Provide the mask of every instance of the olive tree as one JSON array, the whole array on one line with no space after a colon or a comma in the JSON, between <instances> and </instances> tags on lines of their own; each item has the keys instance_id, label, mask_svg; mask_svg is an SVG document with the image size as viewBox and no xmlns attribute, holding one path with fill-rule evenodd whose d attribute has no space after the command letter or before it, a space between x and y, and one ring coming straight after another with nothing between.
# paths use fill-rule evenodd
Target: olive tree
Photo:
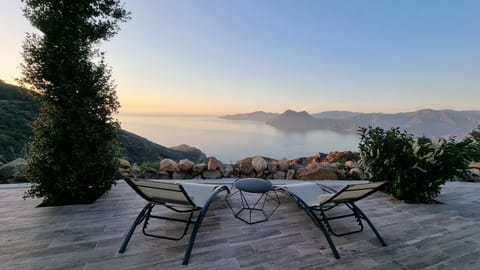
<instances>
[{"instance_id":1,"label":"olive tree","mask_svg":"<svg viewBox=\"0 0 480 270\"><path fill-rule=\"evenodd\" d=\"M108 40L119 31L119 23L129 20L129 12L125 10L119 0L83 0L79 1L45 0L25 0L24 15L38 31L27 34L23 47L22 77L20 82L38 93L38 99L41 106L38 117L32 124L34 134L30 142L30 154L27 175L33 186L24 196L31 197L43 197L45 205L54 205L92 202L112 186L116 169L116 160L119 150L116 138L119 125L113 115L118 111L119 105L111 75L111 71L104 60L104 53L99 48L100 42Z\"/></svg>"}]
</instances>

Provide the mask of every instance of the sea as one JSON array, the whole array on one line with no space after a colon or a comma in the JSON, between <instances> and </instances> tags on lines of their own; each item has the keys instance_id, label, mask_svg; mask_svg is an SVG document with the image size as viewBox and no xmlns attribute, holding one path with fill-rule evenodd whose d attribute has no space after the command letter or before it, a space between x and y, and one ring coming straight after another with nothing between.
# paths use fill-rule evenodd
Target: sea
<instances>
[{"instance_id":1,"label":"sea","mask_svg":"<svg viewBox=\"0 0 480 270\"><path fill-rule=\"evenodd\" d=\"M154 114L130 114L122 113L117 116L123 129L132 132L158 144L169 147L185 144L198 148L208 156L213 156L225 163L233 163L246 157L261 156L277 159L291 159L316 155L318 152L327 153L331 151L358 151L359 136L354 134L341 134L324 130L316 130L303 133L286 133L260 121L222 119L218 116L206 115L176 115Z\"/></svg>"}]
</instances>

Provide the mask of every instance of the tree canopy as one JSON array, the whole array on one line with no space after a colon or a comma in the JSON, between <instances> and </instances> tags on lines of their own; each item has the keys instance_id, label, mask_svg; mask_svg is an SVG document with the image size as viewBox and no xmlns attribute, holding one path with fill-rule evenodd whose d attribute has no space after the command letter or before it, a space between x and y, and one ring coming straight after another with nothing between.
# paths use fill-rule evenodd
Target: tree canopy
<instances>
[{"instance_id":1,"label":"tree canopy","mask_svg":"<svg viewBox=\"0 0 480 270\"><path fill-rule=\"evenodd\" d=\"M33 135L30 145L31 154L27 174L33 185L25 196L43 197L46 204L66 204L92 202L111 187L116 168L115 159L118 155L117 132L119 125L113 114L118 111L119 106L114 85L111 78L111 72L104 60L104 53L99 48L100 41L105 41L114 36L119 30L119 23L129 20L129 14L118 0L93 0L71 1L45 0L25 0L24 15L40 33L28 33L23 47L22 77L20 82L38 93L38 99L41 105L38 117L33 124Z\"/></svg>"}]
</instances>

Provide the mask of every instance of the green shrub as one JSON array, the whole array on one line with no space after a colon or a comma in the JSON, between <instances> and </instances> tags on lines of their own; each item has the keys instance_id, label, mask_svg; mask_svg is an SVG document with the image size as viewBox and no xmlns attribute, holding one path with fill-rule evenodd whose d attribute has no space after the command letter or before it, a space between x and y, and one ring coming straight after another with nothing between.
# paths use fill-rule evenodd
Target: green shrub
<instances>
[{"instance_id":1,"label":"green shrub","mask_svg":"<svg viewBox=\"0 0 480 270\"><path fill-rule=\"evenodd\" d=\"M471 137L466 138L458 143L452 138L447 140L441 139L435 142L426 137L415 138L410 134L395 127L386 131L380 128L359 128L360 142L359 146L361 159L360 163L372 181L388 181L387 189L397 198L409 202L432 202L439 194L444 183L457 175L463 175L466 171L470 162L476 158L479 150L477 141Z\"/></svg>"}]
</instances>

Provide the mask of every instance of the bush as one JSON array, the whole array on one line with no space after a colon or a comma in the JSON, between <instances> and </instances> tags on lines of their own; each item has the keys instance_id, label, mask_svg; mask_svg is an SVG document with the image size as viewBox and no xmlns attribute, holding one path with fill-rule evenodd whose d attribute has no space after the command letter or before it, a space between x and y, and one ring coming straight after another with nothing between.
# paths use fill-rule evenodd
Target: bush
<instances>
[{"instance_id":1,"label":"bush","mask_svg":"<svg viewBox=\"0 0 480 270\"><path fill-rule=\"evenodd\" d=\"M440 193L443 184L457 175L462 175L466 173L469 163L477 157L479 152L479 143L471 136L457 143L453 138L447 139L440 139L435 142L426 137L415 138L410 134L395 127L386 131L380 128L359 128L361 165L372 181L388 181L387 189L396 198L410 202L432 202Z\"/></svg>"}]
</instances>

